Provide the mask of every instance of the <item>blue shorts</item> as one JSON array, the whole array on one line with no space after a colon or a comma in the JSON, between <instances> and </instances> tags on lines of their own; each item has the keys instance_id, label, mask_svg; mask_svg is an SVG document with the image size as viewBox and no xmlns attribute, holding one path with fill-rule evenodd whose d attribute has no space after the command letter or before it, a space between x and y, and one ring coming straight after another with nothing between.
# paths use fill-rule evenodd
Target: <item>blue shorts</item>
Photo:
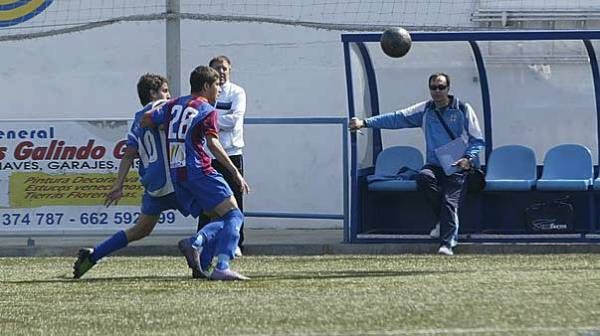
<instances>
[{"instance_id":1,"label":"blue shorts","mask_svg":"<svg viewBox=\"0 0 600 336\"><path fill-rule=\"evenodd\" d=\"M142 199L142 203L141 210L142 214L153 216L158 216L162 212L166 210L175 209L179 209L179 205L175 193L171 193L167 195L160 197L154 197L150 196L147 192L144 192Z\"/></svg>"},{"instance_id":2,"label":"blue shorts","mask_svg":"<svg viewBox=\"0 0 600 336\"><path fill-rule=\"evenodd\" d=\"M185 212L195 217L199 216L204 210L210 211L225 200L231 197L233 193L221 174L215 172L208 175L187 179L189 180L174 183L175 189L182 213Z\"/></svg>"}]
</instances>

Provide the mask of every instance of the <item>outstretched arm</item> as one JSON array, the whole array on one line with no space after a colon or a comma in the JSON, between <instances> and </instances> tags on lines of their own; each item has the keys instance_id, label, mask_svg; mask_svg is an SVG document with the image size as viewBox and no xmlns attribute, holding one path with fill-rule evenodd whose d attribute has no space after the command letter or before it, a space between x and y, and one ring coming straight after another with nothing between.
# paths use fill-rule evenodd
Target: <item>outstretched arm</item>
<instances>
[{"instance_id":1,"label":"outstretched arm","mask_svg":"<svg viewBox=\"0 0 600 336\"><path fill-rule=\"evenodd\" d=\"M423 116L425 109L426 102L422 102L394 112L371 117L365 119L353 118L349 121L349 127L350 131L355 131L365 127L381 129L390 129L413 128L420 127L422 126Z\"/></svg>"}]
</instances>

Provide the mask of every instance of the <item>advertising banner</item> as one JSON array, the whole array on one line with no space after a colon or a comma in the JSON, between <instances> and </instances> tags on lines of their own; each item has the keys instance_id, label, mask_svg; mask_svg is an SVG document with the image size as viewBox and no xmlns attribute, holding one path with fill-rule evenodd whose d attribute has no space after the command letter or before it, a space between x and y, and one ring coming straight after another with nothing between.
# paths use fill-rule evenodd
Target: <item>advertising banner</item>
<instances>
[{"instance_id":1,"label":"advertising banner","mask_svg":"<svg viewBox=\"0 0 600 336\"><path fill-rule=\"evenodd\" d=\"M126 137L131 121L123 120L89 120L81 121L0 121L0 234L38 232L61 234L76 233L83 234L87 231L114 231L127 228L134 224L139 215L143 189L138 180L137 162L128 174L124 187L124 195L117 206L104 207L104 200L116 178L120 160L123 156L126 143ZM194 232L195 220L190 217L184 217L174 209L163 213L155 231Z\"/></svg>"}]
</instances>

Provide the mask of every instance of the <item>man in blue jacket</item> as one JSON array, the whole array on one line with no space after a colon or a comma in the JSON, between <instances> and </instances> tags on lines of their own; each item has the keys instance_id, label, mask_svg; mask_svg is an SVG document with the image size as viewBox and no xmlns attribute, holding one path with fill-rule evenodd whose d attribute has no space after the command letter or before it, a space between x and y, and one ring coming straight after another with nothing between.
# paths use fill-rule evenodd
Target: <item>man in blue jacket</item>
<instances>
[{"instance_id":1,"label":"man in blue jacket","mask_svg":"<svg viewBox=\"0 0 600 336\"><path fill-rule=\"evenodd\" d=\"M461 101L456 97L448 94L450 87L450 77L444 73L435 73L430 76L428 82L431 96L431 100L421 102L395 112L372 117L366 119L352 118L348 124L351 131L358 130L365 127L383 129L420 128L424 131L426 146L426 164L419 173L417 177L417 184L419 189L425 192L426 197L439 221L431 234L440 238L440 246L438 253L446 255L453 255L453 248L457 245L458 237L458 208L465 193L465 181L466 173L473 165L478 163L478 156L484 145L483 136L473 109L469 104ZM445 162L444 157L448 157L457 147L461 153L450 162L451 166Z\"/></svg>"}]
</instances>

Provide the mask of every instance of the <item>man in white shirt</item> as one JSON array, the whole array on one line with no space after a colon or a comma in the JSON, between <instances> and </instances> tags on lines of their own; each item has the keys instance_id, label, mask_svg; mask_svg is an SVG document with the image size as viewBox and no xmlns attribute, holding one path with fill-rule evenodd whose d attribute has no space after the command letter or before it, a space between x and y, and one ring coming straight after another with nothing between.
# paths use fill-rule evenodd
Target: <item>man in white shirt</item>
<instances>
[{"instance_id":1,"label":"man in white shirt","mask_svg":"<svg viewBox=\"0 0 600 336\"><path fill-rule=\"evenodd\" d=\"M225 151L238 170L243 176L243 156L242 156L244 144L243 135L243 129L244 117L246 109L246 95L244 89L230 81L231 69L231 61L227 56L219 55L210 60L209 66L214 69L219 73L219 84L221 87L221 92L217 99L216 108L218 115L219 139ZM215 160L211 163L215 169L223 175L233 192L239 208L243 213L243 200L241 186L237 185L234 178L229 171ZM237 257L242 255L244 237L243 224L240 230L240 238L236 252ZM199 216L198 231L211 220L205 216Z\"/></svg>"}]
</instances>

